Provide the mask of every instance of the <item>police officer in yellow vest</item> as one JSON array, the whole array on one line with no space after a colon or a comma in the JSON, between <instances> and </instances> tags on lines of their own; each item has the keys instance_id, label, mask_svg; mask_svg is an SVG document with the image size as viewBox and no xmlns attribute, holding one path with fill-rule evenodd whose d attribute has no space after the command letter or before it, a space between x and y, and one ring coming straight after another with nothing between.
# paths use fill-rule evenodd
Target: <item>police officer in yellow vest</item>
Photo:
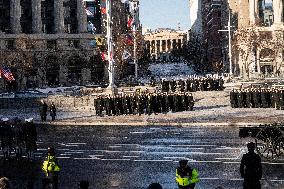
<instances>
[{"instance_id":1,"label":"police officer in yellow vest","mask_svg":"<svg viewBox=\"0 0 284 189\"><path fill-rule=\"evenodd\" d=\"M51 147L49 147L48 150L47 159L43 162L42 169L45 173L47 177L48 178L49 178L52 183L53 189L58 189L58 175L61 170L61 167L59 165L55 156L55 149Z\"/></svg>"},{"instance_id":2,"label":"police officer in yellow vest","mask_svg":"<svg viewBox=\"0 0 284 189\"><path fill-rule=\"evenodd\" d=\"M189 160L180 160L179 163L180 166L176 169L176 181L178 185L179 189L194 189L196 183L200 181L198 171L194 168L192 168L187 165L188 161Z\"/></svg>"}]
</instances>

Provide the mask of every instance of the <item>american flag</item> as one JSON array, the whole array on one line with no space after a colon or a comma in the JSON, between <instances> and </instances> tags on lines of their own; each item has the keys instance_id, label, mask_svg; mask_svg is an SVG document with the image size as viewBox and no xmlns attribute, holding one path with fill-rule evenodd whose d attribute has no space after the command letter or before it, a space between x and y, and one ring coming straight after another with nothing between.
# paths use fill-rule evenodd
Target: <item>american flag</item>
<instances>
[{"instance_id":1,"label":"american flag","mask_svg":"<svg viewBox=\"0 0 284 189\"><path fill-rule=\"evenodd\" d=\"M4 66L0 66L0 75L4 76L8 81L14 81L15 79L9 68L8 68Z\"/></svg>"}]
</instances>

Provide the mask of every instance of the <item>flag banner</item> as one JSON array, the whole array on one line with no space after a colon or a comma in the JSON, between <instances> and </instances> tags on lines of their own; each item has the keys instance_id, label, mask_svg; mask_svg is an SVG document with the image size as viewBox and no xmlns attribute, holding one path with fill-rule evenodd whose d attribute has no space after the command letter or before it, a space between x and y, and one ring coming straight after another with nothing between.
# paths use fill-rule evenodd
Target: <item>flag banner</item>
<instances>
[{"instance_id":1,"label":"flag banner","mask_svg":"<svg viewBox=\"0 0 284 189\"><path fill-rule=\"evenodd\" d=\"M104 43L104 38L102 37L97 36L96 38L95 36L96 43L98 46L102 46Z\"/></svg>"},{"instance_id":2,"label":"flag banner","mask_svg":"<svg viewBox=\"0 0 284 189\"><path fill-rule=\"evenodd\" d=\"M97 43L96 44L96 40L92 40L91 39L90 44L92 47L96 47Z\"/></svg>"},{"instance_id":3,"label":"flag banner","mask_svg":"<svg viewBox=\"0 0 284 189\"><path fill-rule=\"evenodd\" d=\"M102 52L101 55L102 60L104 61L108 61L108 54L104 52ZM110 59L113 60L113 56L111 51L110 55Z\"/></svg>"},{"instance_id":4,"label":"flag banner","mask_svg":"<svg viewBox=\"0 0 284 189\"><path fill-rule=\"evenodd\" d=\"M134 20L132 16L130 16L128 17L127 26L129 28L131 28L134 22Z\"/></svg>"},{"instance_id":5,"label":"flag banner","mask_svg":"<svg viewBox=\"0 0 284 189\"><path fill-rule=\"evenodd\" d=\"M131 15L135 15L137 13L138 7L136 2L129 2L129 11Z\"/></svg>"},{"instance_id":6,"label":"flag banner","mask_svg":"<svg viewBox=\"0 0 284 189\"><path fill-rule=\"evenodd\" d=\"M133 45L134 41L133 42L133 38L130 34L126 34L126 43L129 45Z\"/></svg>"},{"instance_id":7,"label":"flag banner","mask_svg":"<svg viewBox=\"0 0 284 189\"><path fill-rule=\"evenodd\" d=\"M126 50L124 50L122 57L123 60L126 60L130 58L131 56L131 54Z\"/></svg>"},{"instance_id":8,"label":"flag banner","mask_svg":"<svg viewBox=\"0 0 284 189\"><path fill-rule=\"evenodd\" d=\"M94 15L94 9L95 11L94 7L89 7L85 8L85 9L87 16L93 17Z\"/></svg>"},{"instance_id":9,"label":"flag banner","mask_svg":"<svg viewBox=\"0 0 284 189\"><path fill-rule=\"evenodd\" d=\"M101 8L101 12L102 14L106 14L106 0L101 0L101 5L100 3Z\"/></svg>"},{"instance_id":10,"label":"flag banner","mask_svg":"<svg viewBox=\"0 0 284 189\"><path fill-rule=\"evenodd\" d=\"M121 0L121 3L129 3L129 0Z\"/></svg>"},{"instance_id":11,"label":"flag banner","mask_svg":"<svg viewBox=\"0 0 284 189\"><path fill-rule=\"evenodd\" d=\"M6 80L10 81L14 81L15 79L9 68L5 66L1 66L0 68L0 72Z\"/></svg>"}]
</instances>

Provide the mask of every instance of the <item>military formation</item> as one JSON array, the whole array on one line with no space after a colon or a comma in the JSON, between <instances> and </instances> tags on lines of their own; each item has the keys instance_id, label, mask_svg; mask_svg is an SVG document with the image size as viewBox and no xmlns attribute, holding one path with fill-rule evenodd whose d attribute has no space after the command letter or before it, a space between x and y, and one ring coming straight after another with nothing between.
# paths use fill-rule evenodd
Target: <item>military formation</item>
<instances>
[{"instance_id":1,"label":"military formation","mask_svg":"<svg viewBox=\"0 0 284 189\"><path fill-rule=\"evenodd\" d=\"M37 142L37 134L36 127L34 123L32 118L26 119L23 121L17 118L10 120L7 118L2 118L0 121L0 135L1 149L4 159L8 159L14 156L17 158L19 158L25 155L30 159L34 158L34 153L37 149L36 140Z\"/></svg>"},{"instance_id":2,"label":"military formation","mask_svg":"<svg viewBox=\"0 0 284 189\"><path fill-rule=\"evenodd\" d=\"M194 102L193 97L191 93L150 93L142 94L130 93L132 94L121 95L123 94L112 96L110 95L106 96L102 95L98 96L94 101L95 108L96 110L96 114L100 116L105 115L111 116L126 115L134 115L138 114L139 115L144 114L148 115L162 113L172 112L191 111L193 110Z\"/></svg>"},{"instance_id":3,"label":"military formation","mask_svg":"<svg viewBox=\"0 0 284 189\"><path fill-rule=\"evenodd\" d=\"M188 78L185 80L182 79L178 80L162 80L161 83L161 88L162 92L187 92L206 91L210 91L223 90L224 88L224 80L220 77L221 78L207 77L201 77L197 78Z\"/></svg>"},{"instance_id":4,"label":"military formation","mask_svg":"<svg viewBox=\"0 0 284 189\"><path fill-rule=\"evenodd\" d=\"M248 88L246 89L237 90L233 89L230 93L230 103L232 108L274 108L280 110L284 109L284 89L270 88Z\"/></svg>"}]
</instances>

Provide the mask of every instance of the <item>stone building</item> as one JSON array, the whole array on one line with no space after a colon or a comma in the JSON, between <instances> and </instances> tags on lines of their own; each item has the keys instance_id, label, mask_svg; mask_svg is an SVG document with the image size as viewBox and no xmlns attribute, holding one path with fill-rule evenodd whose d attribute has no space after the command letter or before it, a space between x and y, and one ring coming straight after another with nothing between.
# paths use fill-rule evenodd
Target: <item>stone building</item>
<instances>
[{"instance_id":1,"label":"stone building","mask_svg":"<svg viewBox=\"0 0 284 189\"><path fill-rule=\"evenodd\" d=\"M107 63L101 60L101 51L105 50L104 34L105 28L104 16L101 12L101 4L100 0L87 1L77 0L6 0L0 2L0 64L8 66L17 80L12 87L19 89L24 89L32 87L62 86L94 84L107 81ZM119 0L114 0L113 2L113 15L114 23L118 23L115 29L123 32L127 26L126 23L126 9L123 3ZM0 91L12 84L0 78ZM92 31L89 30L90 23L95 29ZM92 14L88 16L86 13L87 8Z\"/></svg>"},{"instance_id":2,"label":"stone building","mask_svg":"<svg viewBox=\"0 0 284 189\"><path fill-rule=\"evenodd\" d=\"M274 77L283 76L284 70L284 66L283 62L284 58L284 46L283 35L284 27L283 22L284 18L283 13L283 0L254 0L244 1L230 0L229 2L232 13L237 16L238 20L234 34L233 43L233 58L232 56L233 64L233 71L236 76L240 75L245 78Z\"/></svg>"},{"instance_id":3,"label":"stone building","mask_svg":"<svg viewBox=\"0 0 284 189\"><path fill-rule=\"evenodd\" d=\"M144 39L146 47L146 51L150 54L152 60L157 60L166 61L173 60L174 58L171 53L173 50L182 48L183 45L186 44L187 36L187 32L177 31L170 29L159 29L153 32L147 33L144 35Z\"/></svg>"}]
</instances>

